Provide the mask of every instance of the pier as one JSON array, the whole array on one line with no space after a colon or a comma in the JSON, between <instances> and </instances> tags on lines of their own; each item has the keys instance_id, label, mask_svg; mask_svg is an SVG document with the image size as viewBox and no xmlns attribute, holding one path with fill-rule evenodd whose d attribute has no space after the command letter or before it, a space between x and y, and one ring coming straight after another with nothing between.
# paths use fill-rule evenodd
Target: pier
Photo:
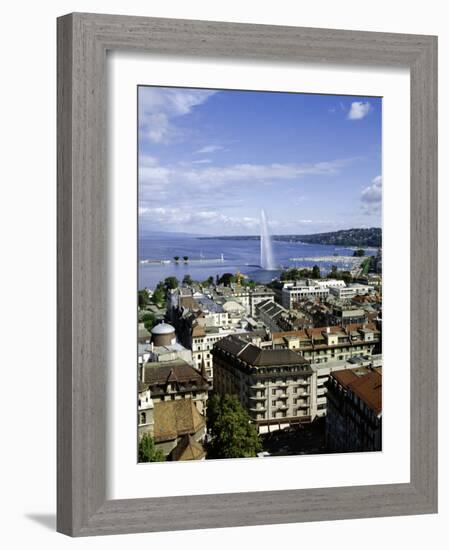
<instances>
[{"instance_id":1,"label":"pier","mask_svg":"<svg viewBox=\"0 0 449 550\"><path fill-rule=\"evenodd\" d=\"M220 258L202 258L183 260L185 259L181 258L177 261L168 259L143 259L138 263L147 265L182 264L210 264L225 263L224 255L222 253Z\"/></svg>"}]
</instances>

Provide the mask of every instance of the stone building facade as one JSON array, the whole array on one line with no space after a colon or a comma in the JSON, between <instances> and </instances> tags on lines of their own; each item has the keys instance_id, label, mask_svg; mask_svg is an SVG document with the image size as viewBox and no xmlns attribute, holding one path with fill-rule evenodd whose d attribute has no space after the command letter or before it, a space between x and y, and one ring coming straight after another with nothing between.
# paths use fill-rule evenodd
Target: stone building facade
<instances>
[{"instance_id":1,"label":"stone building facade","mask_svg":"<svg viewBox=\"0 0 449 550\"><path fill-rule=\"evenodd\" d=\"M214 366L214 391L222 395L228 394L236 395L261 433L283 428L297 423L310 421L315 417L316 411L313 372L308 362L298 354L288 349L262 349L242 337L230 336L216 343L212 351Z\"/></svg>"},{"instance_id":2,"label":"stone building facade","mask_svg":"<svg viewBox=\"0 0 449 550\"><path fill-rule=\"evenodd\" d=\"M382 447L382 369L362 367L357 369L335 372L330 375L327 388L326 443L330 452L353 452L380 451Z\"/></svg>"}]
</instances>

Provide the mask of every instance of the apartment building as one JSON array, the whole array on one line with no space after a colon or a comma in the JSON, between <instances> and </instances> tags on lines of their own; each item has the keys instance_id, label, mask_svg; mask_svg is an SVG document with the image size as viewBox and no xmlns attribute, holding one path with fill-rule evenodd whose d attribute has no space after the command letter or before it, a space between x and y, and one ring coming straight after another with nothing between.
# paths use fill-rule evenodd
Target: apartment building
<instances>
[{"instance_id":1,"label":"apartment building","mask_svg":"<svg viewBox=\"0 0 449 550\"><path fill-rule=\"evenodd\" d=\"M365 284L357 283L353 283L349 285L344 287L334 287L330 288L330 292L334 295L341 300L348 300L352 299L356 296L360 296L369 295L374 293L374 286Z\"/></svg>"},{"instance_id":2,"label":"apartment building","mask_svg":"<svg viewBox=\"0 0 449 550\"><path fill-rule=\"evenodd\" d=\"M303 281L288 282L284 284L281 295L282 297L282 306L288 309L292 309L294 305L303 300L307 300L313 298L317 298L326 299L329 294L329 287L324 286L319 284L315 284L315 281L307 280Z\"/></svg>"},{"instance_id":3,"label":"apartment building","mask_svg":"<svg viewBox=\"0 0 449 550\"><path fill-rule=\"evenodd\" d=\"M314 364L311 367L315 374L316 408L316 417L324 417L327 413L327 384L331 373L351 369L358 369L361 367L382 367L382 355L377 355L365 356L361 356L355 356L345 361L334 361L326 363Z\"/></svg>"},{"instance_id":4,"label":"apartment building","mask_svg":"<svg viewBox=\"0 0 449 550\"><path fill-rule=\"evenodd\" d=\"M329 324L334 325L339 325L344 326L354 324L362 324L367 322L367 315L364 309L351 306L341 305L337 305L332 308L332 312L328 315Z\"/></svg>"},{"instance_id":5,"label":"apartment building","mask_svg":"<svg viewBox=\"0 0 449 550\"><path fill-rule=\"evenodd\" d=\"M288 349L269 349L261 348L243 338L236 336L230 336L215 343L212 353L214 368L214 390L222 395L229 394L236 395L249 414L253 423L258 427L260 433L284 428L296 423L310 421L316 416L316 407L314 385L314 374L308 362L298 354Z\"/></svg>"},{"instance_id":6,"label":"apartment building","mask_svg":"<svg viewBox=\"0 0 449 550\"><path fill-rule=\"evenodd\" d=\"M313 323L309 317L299 311L293 310L288 310L275 302L266 300L256 305L256 313L257 317L269 331L274 332L293 330L301 328L312 327Z\"/></svg>"},{"instance_id":7,"label":"apartment building","mask_svg":"<svg viewBox=\"0 0 449 550\"><path fill-rule=\"evenodd\" d=\"M271 338L272 349L289 349L298 353L311 364L327 363L331 361L346 361L356 356L371 356L379 345L381 340L380 331L371 323L364 324L349 324L345 326L318 327L295 331L272 333Z\"/></svg>"},{"instance_id":8,"label":"apartment building","mask_svg":"<svg viewBox=\"0 0 449 550\"><path fill-rule=\"evenodd\" d=\"M214 376L213 365L212 350L215 343L231 335L242 335L247 333L246 330L239 328L228 328L226 329L218 327L205 327L197 324L192 327L191 340L192 359L194 367L198 370L204 369L208 380L212 385Z\"/></svg>"},{"instance_id":9,"label":"apartment building","mask_svg":"<svg viewBox=\"0 0 449 550\"><path fill-rule=\"evenodd\" d=\"M232 297L244 306L246 311L246 314L252 317L256 315L256 306L263 301L274 301L275 294L273 290L263 285L259 285L253 288L237 284L233 284L229 287L223 286L217 286L214 291L213 296L222 297Z\"/></svg>"},{"instance_id":10,"label":"apartment building","mask_svg":"<svg viewBox=\"0 0 449 550\"><path fill-rule=\"evenodd\" d=\"M330 375L327 387L326 443L329 450L333 452L353 452L380 451L382 447L382 368L362 368L335 372Z\"/></svg>"}]
</instances>

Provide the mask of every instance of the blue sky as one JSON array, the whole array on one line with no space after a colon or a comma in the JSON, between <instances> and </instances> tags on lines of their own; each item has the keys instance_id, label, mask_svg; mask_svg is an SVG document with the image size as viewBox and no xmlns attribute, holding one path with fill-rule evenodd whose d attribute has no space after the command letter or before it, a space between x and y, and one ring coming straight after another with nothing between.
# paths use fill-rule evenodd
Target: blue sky
<instances>
[{"instance_id":1,"label":"blue sky","mask_svg":"<svg viewBox=\"0 0 449 550\"><path fill-rule=\"evenodd\" d=\"M381 226L381 99L372 97L300 94L269 92L222 91L140 86L138 90L139 112L139 222L140 232L163 231L219 235L257 234L259 230L260 210L266 209L271 231L276 234L304 234L356 227Z\"/></svg>"}]
</instances>

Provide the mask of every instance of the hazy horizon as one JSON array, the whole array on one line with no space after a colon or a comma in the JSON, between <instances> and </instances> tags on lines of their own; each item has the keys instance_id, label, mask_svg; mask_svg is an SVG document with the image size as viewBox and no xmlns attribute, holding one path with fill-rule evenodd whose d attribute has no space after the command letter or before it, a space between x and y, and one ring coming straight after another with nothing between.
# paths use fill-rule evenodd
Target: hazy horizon
<instances>
[{"instance_id":1,"label":"hazy horizon","mask_svg":"<svg viewBox=\"0 0 449 550\"><path fill-rule=\"evenodd\" d=\"M140 231L141 238L143 237L160 234L189 236L214 237L261 237L259 232L254 233L228 234L222 233L199 233L176 231L147 230L149 231ZM373 226L371 227L346 227L329 231L324 231L308 233L303 232L299 233L290 232L286 233L271 233L271 237L282 236L296 235L305 236L310 236L322 233L334 233L339 231L343 231L363 229L379 229L382 231L382 226Z\"/></svg>"}]
</instances>

